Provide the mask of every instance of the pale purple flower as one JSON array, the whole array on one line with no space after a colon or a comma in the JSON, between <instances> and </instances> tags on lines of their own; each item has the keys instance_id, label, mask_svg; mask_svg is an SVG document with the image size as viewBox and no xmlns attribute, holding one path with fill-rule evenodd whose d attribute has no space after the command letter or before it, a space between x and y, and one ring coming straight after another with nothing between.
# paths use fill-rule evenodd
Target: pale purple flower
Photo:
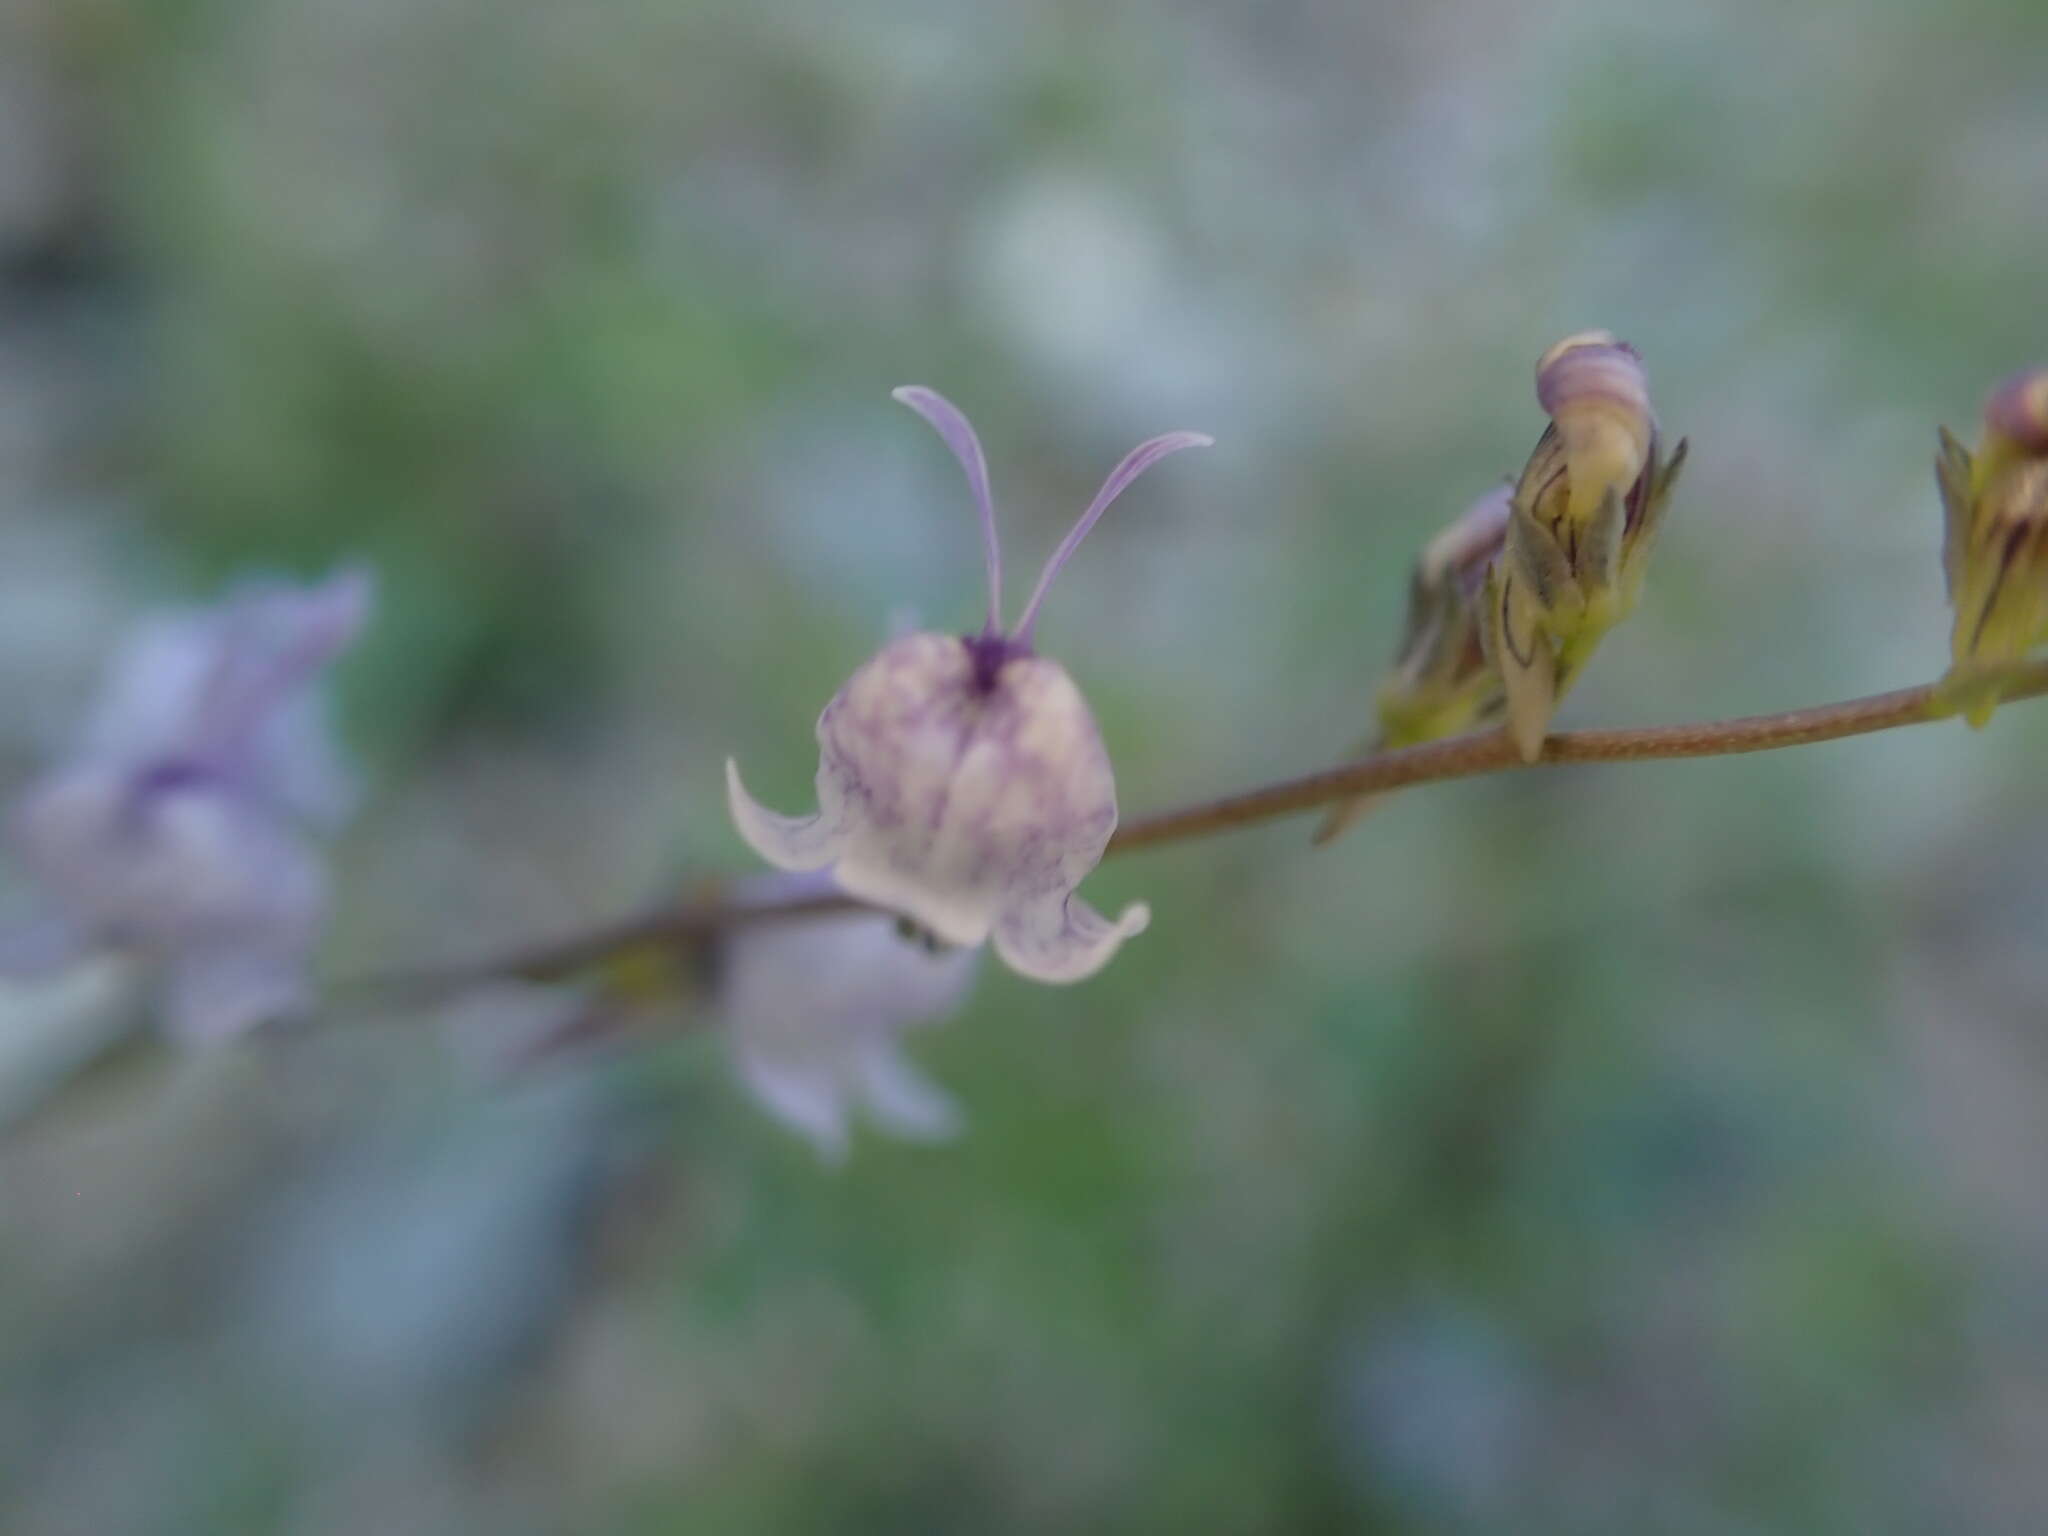
<instances>
[{"instance_id":1,"label":"pale purple flower","mask_svg":"<svg viewBox=\"0 0 2048 1536\"><path fill-rule=\"evenodd\" d=\"M956 1134L961 1116L951 1100L908 1061L899 1044L904 1032L940 1022L957 1010L974 980L980 952L970 949L935 949L901 933L897 921L879 912L854 912L771 920L739 926L721 942L716 993L718 1013L738 1072L766 1110L811 1140L828 1162L844 1159L852 1113L857 1107L880 1129L909 1140L938 1140ZM793 877L775 876L756 889L780 888Z\"/></svg>"},{"instance_id":2,"label":"pale purple flower","mask_svg":"<svg viewBox=\"0 0 2048 1536\"><path fill-rule=\"evenodd\" d=\"M1002 629L1000 553L984 456L971 426L954 406L930 390L912 387L894 393L938 431L967 474L983 527L989 591L988 621L980 633L966 637L920 632L893 641L849 679L819 717L818 814L800 819L779 815L754 802L728 760L728 803L741 836L768 862L788 871L830 870L844 891L906 915L949 945L974 946L988 940L1014 971L1048 982L1076 981L1094 973L1150 919L1147 907L1134 903L1112 922L1081 900L1074 889L1098 862L1118 820L1112 767L1094 718L1065 669L1033 651L1034 621L1053 579L1109 505L1150 465L1179 449L1210 444L1208 437L1183 431L1152 439L1125 456L1052 556L1014 629Z\"/></svg>"},{"instance_id":3,"label":"pale purple flower","mask_svg":"<svg viewBox=\"0 0 2048 1536\"><path fill-rule=\"evenodd\" d=\"M357 635L369 612L373 591L367 573L348 569L313 587L253 584L214 607L169 612L142 623L116 657L70 754L26 791L11 810L7 831L14 860L40 897L40 915L0 933L0 969L19 978L51 971L97 951L116 951L146 963L162 984L162 1016L170 1033L195 1042L224 1039L304 1004L306 969L326 912L326 878L317 840L347 813L349 782L328 733L317 687L322 671Z\"/></svg>"}]
</instances>

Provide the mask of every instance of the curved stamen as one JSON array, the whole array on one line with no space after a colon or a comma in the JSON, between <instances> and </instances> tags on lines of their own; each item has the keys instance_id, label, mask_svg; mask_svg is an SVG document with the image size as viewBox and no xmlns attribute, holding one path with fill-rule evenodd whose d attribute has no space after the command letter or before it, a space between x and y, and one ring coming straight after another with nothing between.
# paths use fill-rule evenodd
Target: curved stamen
<instances>
[{"instance_id":1,"label":"curved stamen","mask_svg":"<svg viewBox=\"0 0 2048 1536\"><path fill-rule=\"evenodd\" d=\"M1111 473L1092 502L1049 559L1018 622L1014 637L1024 645L1030 645L1037 612L1056 576L1112 502L1138 477L1164 457L1186 448L1213 446L1213 438L1196 432L1174 432L1147 441L1130 451Z\"/></svg>"},{"instance_id":2,"label":"curved stamen","mask_svg":"<svg viewBox=\"0 0 2048 1536\"><path fill-rule=\"evenodd\" d=\"M892 398L914 410L936 430L956 457L967 477L982 523L989 592L987 633L993 635L1001 632L1001 559L988 474L982 449L975 432L961 411L937 392L921 386L905 386L892 390Z\"/></svg>"}]
</instances>

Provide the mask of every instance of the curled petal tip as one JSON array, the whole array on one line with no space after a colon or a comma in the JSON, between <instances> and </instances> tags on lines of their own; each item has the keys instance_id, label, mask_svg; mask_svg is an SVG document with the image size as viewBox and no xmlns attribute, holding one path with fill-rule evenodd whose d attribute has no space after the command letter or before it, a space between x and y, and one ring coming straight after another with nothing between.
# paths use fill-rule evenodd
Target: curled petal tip
<instances>
[{"instance_id":1,"label":"curled petal tip","mask_svg":"<svg viewBox=\"0 0 2048 1536\"><path fill-rule=\"evenodd\" d=\"M1114 921L1105 918L1076 894L1055 895L1009 914L995 928L993 940L997 953L1012 969L1030 979L1050 983L1074 983L1091 977L1112 959L1125 940L1143 932L1150 925L1150 907L1142 902L1129 904Z\"/></svg>"},{"instance_id":2,"label":"curled petal tip","mask_svg":"<svg viewBox=\"0 0 2048 1536\"><path fill-rule=\"evenodd\" d=\"M762 807L746 790L734 758L726 759L727 796L730 815L742 839L764 860L782 870L801 872L820 870L831 864L839 854L842 840L836 827L828 825L823 816L789 817Z\"/></svg>"}]
</instances>

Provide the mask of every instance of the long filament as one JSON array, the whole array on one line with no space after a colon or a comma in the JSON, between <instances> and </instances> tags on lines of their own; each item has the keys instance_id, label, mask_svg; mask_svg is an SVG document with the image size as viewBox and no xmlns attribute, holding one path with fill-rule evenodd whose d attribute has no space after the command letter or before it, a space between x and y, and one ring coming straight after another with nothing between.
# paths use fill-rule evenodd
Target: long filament
<instances>
[{"instance_id":1,"label":"long filament","mask_svg":"<svg viewBox=\"0 0 2048 1536\"><path fill-rule=\"evenodd\" d=\"M1001 557L989 479L984 454L974 430L962 412L939 393L922 386L906 386L892 390L892 397L918 413L937 431L960 464L970 484L982 525L988 585L987 634L994 635L1001 633Z\"/></svg>"},{"instance_id":2,"label":"long filament","mask_svg":"<svg viewBox=\"0 0 2048 1536\"><path fill-rule=\"evenodd\" d=\"M1130 451L1109 475L1099 492L1049 559L1018 621L1014 637L1022 644L1030 645L1037 613L1055 577L1107 509L1128 486L1159 460L1182 449L1211 446L1214 439L1195 432L1175 432L1148 440Z\"/></svg>"}]
</instances>

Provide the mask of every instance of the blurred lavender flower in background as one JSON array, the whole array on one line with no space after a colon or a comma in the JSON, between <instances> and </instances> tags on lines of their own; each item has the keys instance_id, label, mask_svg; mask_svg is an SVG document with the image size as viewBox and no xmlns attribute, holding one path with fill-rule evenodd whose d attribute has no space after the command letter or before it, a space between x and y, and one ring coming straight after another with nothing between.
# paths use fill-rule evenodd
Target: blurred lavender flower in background
<instances>
[{"instance_id":1,"label":"blurred lavender flower in background","mask_svg":"<svg viewBox=\"0 0 2048 1536\"><path fill-rule=\"evenodd\" d=\"M142 961L162 988L159 1014L171 1035L192 1043L224 1040L304 1004L307 966L324 918L328 890L317 839L339 826L353 795L330 735L317 685L324 668L352 643L372 610L373 584L367 572L349 568L312 587L263 582L242 588L214 607L173 611L142 622L115 657L82 730L67 757L27 789L12 809L7 828L11 851L38 894L40 911L0 930L0 973L22 981L52 974L96 951L111 950Z\"/></svg>"},{"instance_id":2,"label":"blurred lavender flower in background","mask_svg":"<svg viewBox=\"0 0 2048 1536\"><path fill-rule=\"evenodd\" d=\"M961 1116L951 1100L912 1066L901 1050L901 1036L912 1029L941 1022L961 1006L976 976L980 951L973 948L934 949L901 933L899 923L885 914L868 912L768 921L735 929L719 952L718 1015L740 1076L766 1110L811 1140L825 1159L837 1163L845 1158L851 1112L857 1105L880 1129L909 1140L941 1140L958 1133ZM832 888L825 876L766 876L741 890L742 898L794 886Z\"/></svg>"}]
</instances>

